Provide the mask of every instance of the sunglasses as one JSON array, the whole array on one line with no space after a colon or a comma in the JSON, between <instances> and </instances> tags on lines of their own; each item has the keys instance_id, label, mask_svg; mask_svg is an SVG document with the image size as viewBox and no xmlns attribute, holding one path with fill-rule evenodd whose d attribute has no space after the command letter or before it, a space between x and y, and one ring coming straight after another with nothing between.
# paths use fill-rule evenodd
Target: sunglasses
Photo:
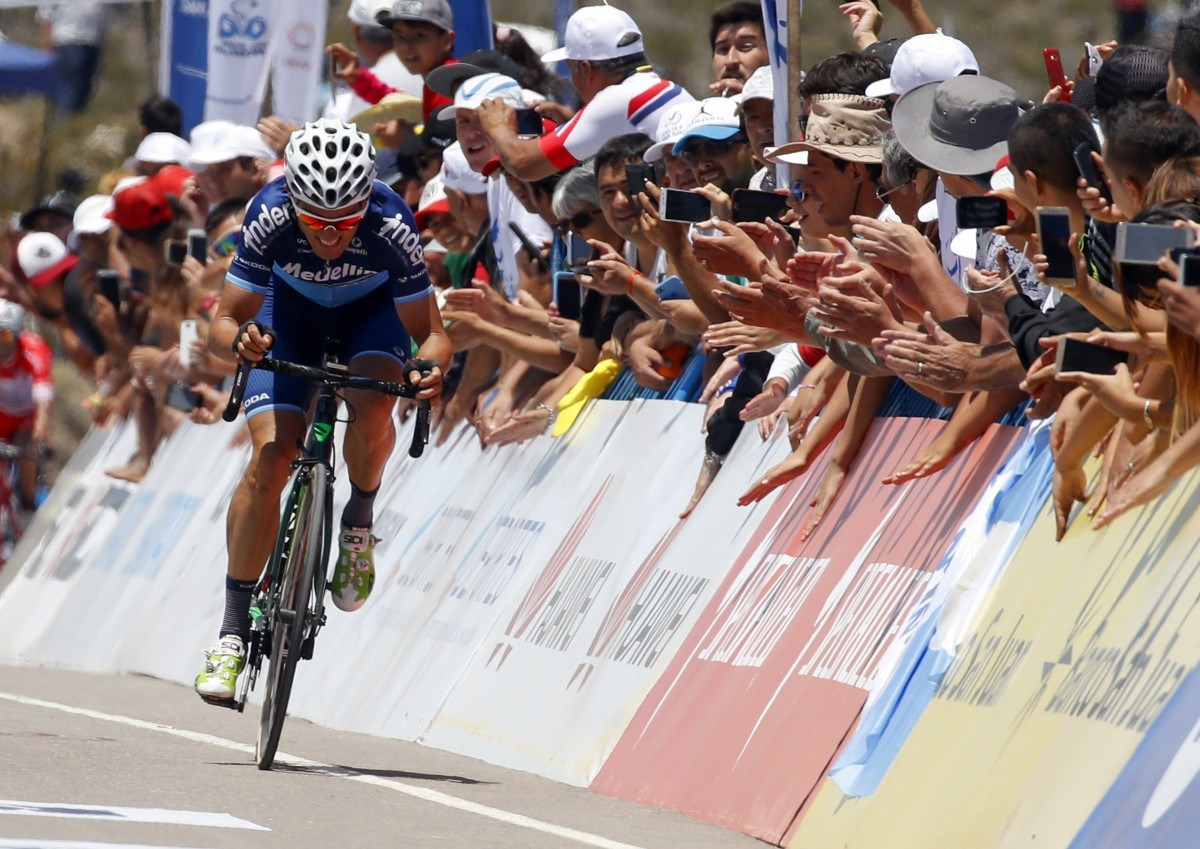
<instances>
[{"instance_id":1,"label":"sunglasses","mask_svg":"<svg viewBox=\"0 0 1200 849\"><path fill-rule=\"evenodd\" d=\"M218 258L225 258L233 254L236 250L241 232L241 228L239 227L230 230L222 236L213 244L211 249L213 254Z\"/></svg>"},{"instance_id":2,"label":"sunglasses","mask_svg":"<svg viewBox=\"0 0 1200 849\"><path fill-rule=\"evenodd\" d=\"M565 237L570 231L577 231L589 225L592 221L598 212L590 210L585 210L574 215L569 218L561 220L556 223L555 228L559 235Z\"/></svg>"},{"instance_id":3,"label":"sunglasses","mask_svg":"<svg viewBox=\"0 0 1200 849\"><path fill-rule=\"evenodd\" d=\"M715 158L727 155L735 144L744 143L744 140L732 139L724 141L706 141L685 147L679 154L689 165L706 158Z\"/></svg>"},{"instance_id":4,"label":"sunglasses","mask_svg":"<svg viewBox=\"0 0 1200 849\"><path fill-rule=\"evenodd\" d=\"M798 179L792 181L789 190L789 198L796 203L802 203L806 198L805 184L803 180Z\"/></svg>"},{"instance_id":5,"label":"sunglasses","mask_svg":"<svg viewBox=\"0 0 1200 849\"><path fill-rule=\"evenodd\" d=\"M886 190L882 185L877 186L875 193L878 200L883 201L890 195L895 192L902 191L914 182L910 180Z\"/></svg>"},{"instance_id":6,"label":"sunglasses","mask_svg":"<svg viewBox=\"0 0 1200 849\"><path fill-rule=\"evenodd\" d=\"M312 229L317 230L333 229L340 232L344 232L352 230L360 224L365 217L365 209L359 212L348 215L331 218L318 216L304 211L292 204L299 222Z\"/></svg>"}]
</instances>

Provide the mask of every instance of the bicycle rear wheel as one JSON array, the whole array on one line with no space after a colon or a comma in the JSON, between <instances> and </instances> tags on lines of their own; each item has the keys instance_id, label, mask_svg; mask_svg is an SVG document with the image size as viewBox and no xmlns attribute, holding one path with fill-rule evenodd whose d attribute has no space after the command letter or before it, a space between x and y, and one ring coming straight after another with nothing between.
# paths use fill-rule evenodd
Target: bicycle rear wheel
<instances>
[{"instance_id":1,"label":"bicycle rear wheel","mask_svg":"<svg viewBox=\"0 0 1200 849\"><path fill-rule=\"evenodd\" d=\"M302 490L292 501L296 505L291 517L286 517L280 533L290 533L290 538L282 549L286 561L274 608L268 613L271 644L268 674L256 749L258 769L269 770L273 764L286 714L296 667L309 628L317 624L312 621L312 607L321 601L313 598L315 575L325 567L326 550L324 521L326 517L327 482L325 466L317 465L298 473L294 485Z\"/></svg>"}]
</instances>

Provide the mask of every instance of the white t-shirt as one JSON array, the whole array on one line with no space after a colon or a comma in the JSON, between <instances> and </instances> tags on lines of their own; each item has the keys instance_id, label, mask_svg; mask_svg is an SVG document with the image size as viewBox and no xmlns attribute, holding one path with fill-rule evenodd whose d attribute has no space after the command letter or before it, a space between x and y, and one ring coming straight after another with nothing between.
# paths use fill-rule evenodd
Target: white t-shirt
<instances>
[{"instance_id":1,"label":"white t-shirt","mask_svg":"<svg viewBox=\"0 0 1200 849\"><path fill-rule=\"evenodd\" d=\"M653 72L639 72L602 90L569 121L540 138L541 151L561 171L596 154L607 140L639 131L655 139L660 118L670 106L695 100L692 96L679 85L661 78Z\"/></svg>"},{"instance_id":2,"label":"white t-shirt","mask_svg":"<svg viewBox=\"0 0 1200 849\"><path fill-rule=\"evenodd\" d=\"M520 279L517 253L523 244L509 226L509 222L514 222L536 245L551 241L553 234L548 224L539 216L528 212L511 190L502 176L495 176L488 180L487 201L490 218L490 235L493 245L504 294L511 301L515 301L520 285Z\"/></svg>"},{"instance_id":3,"label":"white t-shirt","mask_svg":"<svg viewBox=\"0 0 1200 849\"><path fill-rule=\"evenodd\" d=\"M394 52L387 52L375 65L370 68L371 72L381 80L394 88L417 97L422 97L424 83L420 77L408 72ZM348 122L350 118L369 108L371 104L361 98L345 85L339 81L336 94L328 103L321 117L340 120ZM362 128L369 132L374 128Z\"/></svg>"}]
</instances>

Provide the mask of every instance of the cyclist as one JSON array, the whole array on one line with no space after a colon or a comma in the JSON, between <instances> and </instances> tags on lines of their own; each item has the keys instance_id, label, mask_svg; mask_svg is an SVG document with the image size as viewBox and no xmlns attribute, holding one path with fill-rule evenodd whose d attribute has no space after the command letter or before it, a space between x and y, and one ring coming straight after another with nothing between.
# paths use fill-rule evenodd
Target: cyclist
<instances>
[{"instance_id":1,"label":"cyclist","mask_svg":"<svg viewBox=\"0 0 1200 849\"><path fill-rule=\"evenodd\" d=\"M268 354L294 362L319 366L330 338L340 341L340 358L353 372L388 381L420 383L419 398L433 398L441 392L442 374L452 354L425 265L412 210L389 188L377 181L373 145L366 135L339 120L321 119L294 132L284 152L285 174L262 188L247 208L241 239L209 331L209 348L218 356L258 361ZM243 405L252 441L252 458L230 503L227 520L228 567L225 610L217 645L209 651L194 688L207 701L220 703L231 698L244 662L251 595L277 534L280 497L305 426L305 411L314 389L305 381L256 369L250 375ZM373 502L394 443L393 399L379 393L346 391L349 419L343 449L352 493L342 515L338 559L330 590L339 609L356 611L365 601L374 582ZM410 335L419 345L416 358L406 361L411 352Z\"/></svg>"},{"instance_id":2,"label":"cyclist","mask_svg":"<svg viewBox=\"0 0 1200 849\"><path fill-rule=\"evenodd\" d=\"M51 371L52 353L45 341L36 332L24 331L25 310L18 304L0 298L0 441L24 448L45 446L49 433L54 395L54 385ZM21 510L27 513L35 510L38 466L37 451L30 451L18 460L18 493Z\"/></svg>"}]
</instances>

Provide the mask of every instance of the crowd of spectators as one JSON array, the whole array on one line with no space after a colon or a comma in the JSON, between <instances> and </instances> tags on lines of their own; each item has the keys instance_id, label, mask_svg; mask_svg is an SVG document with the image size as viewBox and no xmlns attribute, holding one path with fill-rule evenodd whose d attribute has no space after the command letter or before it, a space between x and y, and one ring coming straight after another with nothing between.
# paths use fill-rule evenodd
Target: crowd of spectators
<instances>
[{"instance_id":1,"label":"crowd of spectators","mask_svg":"<svg viewBox=\"0 0 1200 849\"><path fill-rule=\"evenodd\" d=\"M791 454L746 487L739 504L751 503L799 476L830 452L804 531L810 534L835 499L884 400L906 390L934 401L946 424L914 458L899 458L888 485L936 474L997 421L1053 417L1054 503L1061 537L1076 501L1089 500L1096 526L1159 495L1200 459L1200 289L1178 281L1187 255L1126 257L1141 224L1169 225L1183 242L1200 229L1200 16L1180 20L1169 48L1111 42L1099 46L1037 104L1020 98L998 68L981 68L969 45L941 33L919 0L852 0L841 6L855 47L807 67L787 138L774 139L776 97L760 3L736 0L710 13L712 84L694 95L656 71L635 19L611 5L585 6L569 18L562 47L539 58L516 28L505 27L496 49L457 56L452 12L446 0L353 0L349 14L353 45L329 45L336 85L324 114L356 123L378 140L380 176L414 207L456 355L435 435L443 443L468 425L488 450L567 430L582 405L626 372L645 390L706 404L693 490L679 494L683 516L698 504L738 439L767 439L784 429ZM243 227L254 227L254 194L279 174L278 156L294 126L271 117L252 127L207 121L184 136L175 104L156 97L142 105L143 138L129 159L82 202L64 190L27 211L20 224L42 250L21 253L5 294L57 329L70 360L97 383L90 404L97 424L122 416L137 422L138 451L114 476L136 481L147 471L158 441L185 417L206 424L219 415L225 371L203 346L204 328ZM1125 355L1115 368L1064 370L1057 361L1080 341ZM1038 237L1050 209L1067 221L1067 272ZM911 36L879 41L883 17L901 17ZM1096 451L1105 459L1091 496L1083 463ZM200 339L180 352L181 323L197 321ZM1000 217L975 229L959 217L989 209ZM207 236L206 256L188 254L189 232ZM565 62L570 86L549 71ZM1094 347L1065 361L1088 363Z\"/></svg>"}]
</instances>

